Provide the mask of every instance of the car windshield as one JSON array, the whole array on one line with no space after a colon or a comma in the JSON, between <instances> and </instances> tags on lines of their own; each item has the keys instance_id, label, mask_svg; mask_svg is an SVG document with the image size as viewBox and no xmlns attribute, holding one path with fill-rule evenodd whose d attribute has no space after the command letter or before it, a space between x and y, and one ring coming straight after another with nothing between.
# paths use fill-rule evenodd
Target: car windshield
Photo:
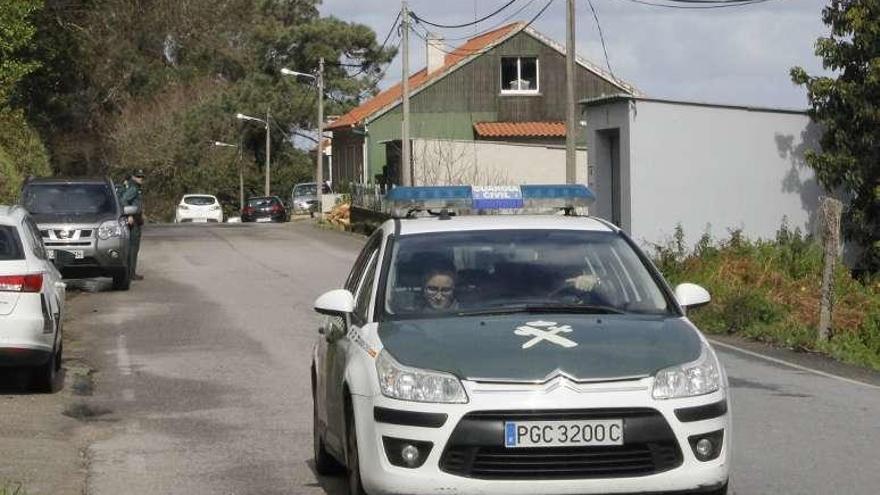
<instances>
[{"instance_id":1,"label":"car windshield","mask_svg":"<svg viewBox=\"0 0 880 495\"><path fill-rule=\"evenodd\" d=\"M316 185L312 184L307 184L305 185L297 185L294 189L293 196L315 196L317 193L317 189Z\"/></svg>"},{"instance_id":2,"label":"car windshield","mask_svg":"<svg viewBox=\"0 0 880 495\"><path fill-rule=\"evenodd\" d=\"M24 259L24 256L21 244L16 228L12 226L0 225L0 261L17 260Z\"/></svg>"},{"instance_id":3,"label":"car windshield","mask_svg":"<svg viewBox=\"0 0 880 495\"><path fill-rule=\"evenodd\" d=\"M27 186L23 194L23 205L27 211L34 215L61 214L109 214L115 212L115 205L112 192L109 186L105 184L34 184Z\"/></svg>"},{"instance_id":4,"label":"car windshield","mask_svg":"<svg viewBox=\"0 0 880 495\"><path fill-rule=\"evenodd\" d=\"M248 200L248 206L256 208L267 207L275 205L280 203L277 198L263 197L261 198L252 198Z\"/></svg>"},{"instance_id":5,"label":"car windshield","mask_svg":"<svg viewBox=\"0 0 880 495\"><path fill-rule=\"evenodd\" d=\"M216 199L211 196L189 196L184 198L183 202L188 205L199 206L203 206L212 205L216 204Z\"/></svg>"},{"instance_id":6,"label":"car windshield","mask_svg":"<svg viewBox=\"0 0 880 495\"><path fill-rule=\"evenodd\" d=\"M666 314L670 311L663 293L638 255L620 235L609 232L550 230L522 230L518 231L491 231L449 232L403 236L395 244L385 290L384 317L388 319L467 314L497 314L513 312L572 312Z\"/></svg>"}]
</instances>

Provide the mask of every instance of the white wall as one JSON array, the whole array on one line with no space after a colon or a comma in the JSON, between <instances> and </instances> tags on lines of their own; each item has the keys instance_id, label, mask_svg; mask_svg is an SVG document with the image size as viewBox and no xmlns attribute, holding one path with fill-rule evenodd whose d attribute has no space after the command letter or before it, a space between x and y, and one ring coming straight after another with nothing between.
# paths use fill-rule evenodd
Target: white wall
<instances>
[{"instance_id":1,"label":"white wall","mask_svg":"<svg viewBox=\"0 0 880 495\"><path fill-rule=\"evenodd\" d=\"M435 185L456 184L479 185L508 185L565 183L565 148L560 146L533 144L517 144L498 142L422 139L414 139L412 148L415 185ZM587 163L586 149L578 151L578 164L577 177L579 183L586 183Z\"/></svg>"},{"instance_id":2,"label":"white wall","mask_svg":"<svg viewBox=\"0 0 880 495\"><path fill-rule=\"evenodd\" d=\"M602 121L606 107L627 109L629 119L617 118L614 124L626 119L620 134L628 135L628 147L621 137L622 148L629 148L629 156L621 152L621 167L628 172L631 214L629 226L624 222L624 227L641 243L662 243L669 239L678 223L682 224L688 244L692 246L707 229L716 240L728 237L728 229L741 228L748 238L773 238L785 215L791 228L797 227L812 233L821 190L804 161L804 151L818 146L818 129L805 114L695 105L639 100L633 102L619 102L587 109L587 119ZM597 182L597 196L603 196L602 182Z\"/></svg>"}]
</instances>

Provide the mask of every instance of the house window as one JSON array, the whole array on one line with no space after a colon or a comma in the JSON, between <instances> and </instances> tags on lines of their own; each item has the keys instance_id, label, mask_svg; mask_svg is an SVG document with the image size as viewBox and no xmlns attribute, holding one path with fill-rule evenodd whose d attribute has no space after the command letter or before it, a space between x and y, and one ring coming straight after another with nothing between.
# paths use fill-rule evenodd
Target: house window
<instances>
[{"instance_id":1,"label":"house window","mask_svg":"<svg viewBox=\"0 0 880 495\"><path fill-rule=\"evenodd\" d=\"M537 57L503 57L501 60L501 92L504 94L535 94L539 92L539 66Z\"/></svg>"}]
</instances>

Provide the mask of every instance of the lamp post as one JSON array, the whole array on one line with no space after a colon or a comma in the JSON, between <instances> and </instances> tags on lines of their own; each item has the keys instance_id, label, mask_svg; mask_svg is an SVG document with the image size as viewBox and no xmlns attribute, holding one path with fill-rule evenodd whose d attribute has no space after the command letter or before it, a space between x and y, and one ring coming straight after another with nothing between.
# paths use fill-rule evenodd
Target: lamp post
<instances>
[{"instance_id":1,"label":"lamp post","mask_svg":"<svg viewBox=\"0 0 880 495\"><path fill-rule=\"evenodd\" d=\"M319 95L318 100L318 105L317 128L318 134L316 160L315 179L319 201L322 206L321 196L323 193L323 185L324 181L323 174L323 110L324 88L324 80L323 76L324 70L324 58L319 58L319 67L315 74L306 73L295 71L285 68L281 68L281 73L288 76L309 78L315 81L317 86Z\"/></svg>"},{"instance_id":2,"label":"lamp post","mask_svg":"<svg viewBox=\"0 0 880 495\"><path fill-rule=\"evenodd\" d=\"M239 182L240 204L240 212L244 209L244 194L243 171L243 167L241 161L241 150L240 146L219 141L213 141L212 145L216 147L221 147L234 148L238 149L237 158L239 169Z\"/></svg>"},{"instance_id":3,"label":"lamp post","mask_svg":"<svg viewBox=\"0 0 880 495\"><path fill-rule=\"evenodd\" d=\"M270 130L270 113L267 108L267 114L265 120L239 113L236 114L236 118L240 120L246 120L259 122L265 125L266 137L266 147L265 170L265 196L269 196L271 194L270 189L270 179L271 175L270 166L271 149Z\"/></svg>"}]
</instances>

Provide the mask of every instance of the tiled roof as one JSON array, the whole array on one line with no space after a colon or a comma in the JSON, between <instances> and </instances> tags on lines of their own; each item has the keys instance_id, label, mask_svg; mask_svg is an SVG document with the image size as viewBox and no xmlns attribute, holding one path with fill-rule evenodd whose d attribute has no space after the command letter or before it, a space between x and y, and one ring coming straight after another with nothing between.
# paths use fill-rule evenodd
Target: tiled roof
<instances>
[{"instance_id":1,"label":"tiled roof","mask_svg":"<svg viewBox=\"0 0 880 495\"><path fill-rule=\"evenodd\" d=\"M479 122L474 124L474 129L477 136L483 137L566 137L566 126L564 122Z\"/></svg>"},{"instance_id":2,"label":"tiled roof","mask_svg":"<svg viewBox=\"0 0 880 495\"><path fill-rule=\"evenodd\" d=\"M519 22L507 25L469 40L464 44L445 55L444 66L429 74L425 68L411 76L409 80L410 91L414 91L428 82L440 78L461 61L477 54L524 27L524 23ZM401 99L402 95L402 84L398 83L373 97L335 121L329 124L327 130L333 130L360 124L364 119Z\"/></svg>"}]
</instances>

